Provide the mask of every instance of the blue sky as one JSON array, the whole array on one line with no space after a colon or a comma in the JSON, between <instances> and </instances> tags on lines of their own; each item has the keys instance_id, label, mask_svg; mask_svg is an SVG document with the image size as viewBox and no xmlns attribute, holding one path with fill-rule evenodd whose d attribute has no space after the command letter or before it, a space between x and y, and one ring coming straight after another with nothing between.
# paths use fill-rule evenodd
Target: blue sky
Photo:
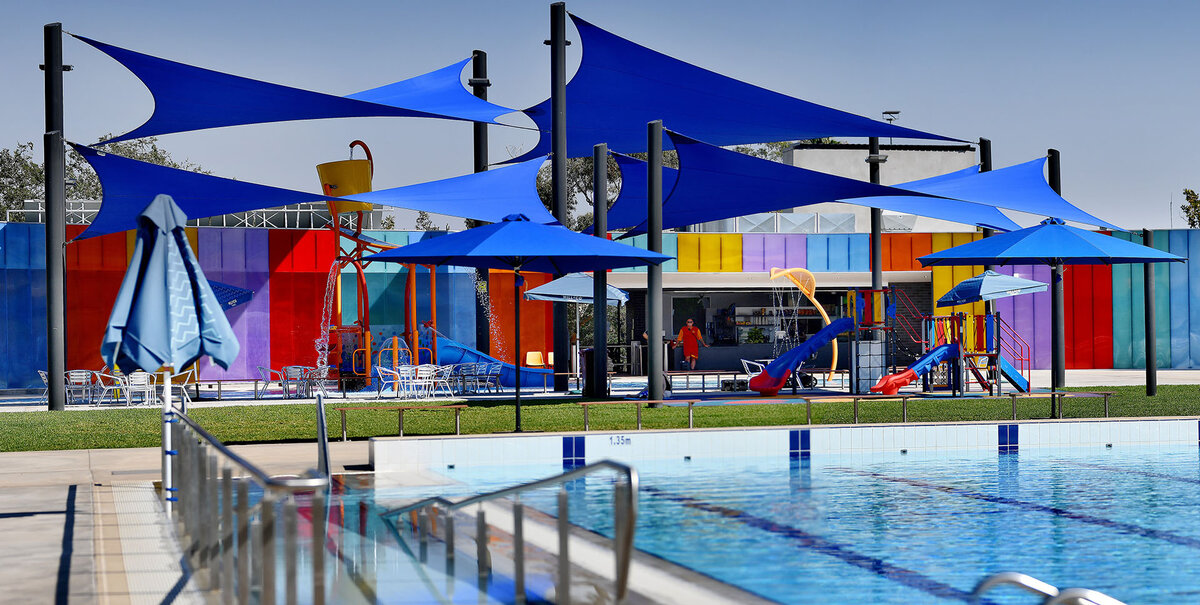
<instances>
[{"instance_id":1,"label":"blue sky","mask_svg":"<svg viewBox=\"0 0 1200 605\"><path fill-rule=\"evenodd\" d=\"M1062 151L1064 197L1085 209L1127 228L1181 226L1182 187L1200 188L1200 81L1194 31L1200 20L1200 2L825 2L576 0L568 9L607 30L682 59L780 92L875 118L888 109L902 110L899 124L963 139L991 138L997 167L1033 159L1052 147ZM533 105L548 95L548 3L527 1L394 1L253 3L213 0L198 3L45 1L6 6L0 59L0 148L42 139L42 25L58 20L69 31L149 54L263 80L342 95L420 74L469 56L476 47L489 53L490 100L516 109ZM350 140L365 139L376 157L376 189L469 173L471 137L469 125L429 120L372 118L258 125L162 136L162 146L225 177L318 192L314 164L345 158ZM101 53L71 38L64 39L64 60L76 68L66 76L66 132L69 139L85 143L138 126L151 112L151 97L136 79ZM531 133L492 127L492 159L534 144ZM578 46L569 49L569 60L577 63Z\"/></svg>"}]
</instances>

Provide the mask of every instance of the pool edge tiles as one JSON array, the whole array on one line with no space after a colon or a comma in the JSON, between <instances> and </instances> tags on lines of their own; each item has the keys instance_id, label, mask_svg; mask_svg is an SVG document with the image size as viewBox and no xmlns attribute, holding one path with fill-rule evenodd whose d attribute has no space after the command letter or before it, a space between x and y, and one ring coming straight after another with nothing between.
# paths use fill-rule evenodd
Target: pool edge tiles
<instances>
[{"instance_id":1,"label":"pool edge tiles","mask_svg":"<svg viewBox=\"0 0 1200 605\"><path fill-rule=\"evenodd\" d=\"M646 460L682 457L705 459L778 455L796 459L821 454L990 449L1002 453L1029 448L1079 446L1106 446L1171 443L1200 445L1200 418L1041 420L990 422L833 425L805 425L785 427L571 432L515 435L398 437L377 437L370 440L370 461L377 472L460 466L561 462L564 470L607 459L629 463Z\"/></svg>"}]
</instances>

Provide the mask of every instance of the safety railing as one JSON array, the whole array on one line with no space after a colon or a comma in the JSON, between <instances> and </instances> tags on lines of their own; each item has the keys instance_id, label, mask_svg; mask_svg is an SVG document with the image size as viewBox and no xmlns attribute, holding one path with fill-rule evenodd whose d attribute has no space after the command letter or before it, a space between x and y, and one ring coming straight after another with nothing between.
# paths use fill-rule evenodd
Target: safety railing
<instances>
[{"instance_id":1,"label":"safety railing","mask_svg":"<svg viewBox=\"0 0 1200 605\"><path fill-rule=\"evenodd\" d=\"M998 586L1014 586L1043 598L1042 605L1126 605L1122 601L1095 590L1080 588L1059 589L1047 583L1027 575L1016 572L1001 572L989 576L980 581L971 594L970 603L975 604L980 603L985 593Z\"/></svg>"},{"instance_id":2,"label":"safety railing","mask_svg":"<svg viewBox=\"0 0 1200 605\"><path fill-rule=\"evenodd\" d=\"M619 476L614 488L613 515L615 570L614 594L618 603L623 602L627 596L637 512L638 473L634 468L614 461L604 460L573 469L555 476L464 499L456 502L440 497L433 497L384 512L383 517L390 523L408 513L417 512L413 525L418 539L423 545L431 535L429 522L440 517L447 567L452 568L455 556L455 533L454 512L475 505L481 505L476 512L475 541L479 576L482 583L491 573L491 559L489 551L488 525L482 503L515 496L511 511L513 527L512 536L514 603L526 602L525 579L525 551L524 506L520 501L520 495L533 490L559 485L557 527L558 545L557 568L557 589L553 600L560 605L570 605L571 566L569 554L570 530L568 496L565 483L601 471L615 471Z\"/></svg>"},{"instance_id":3,"label":"safety railing","mask_svg":"<svg viewBox=\"0 0 1200 605\"><path fill-rule=\"evenodd\" d=\"M298 509L300 498L309 494L312 529L311 562L312 589L310 603L323 604L325 599L326 491L329 486L327 436L324 419L323 397L318 396L318 463L322 470L311 470L306 477L273 477L223 444L180 409L171 405L169 387L163 390L163 490L166 512L175 522L175 528L186 563L199 590L212 594L212 600L224 603L277 603L281 583L286 604L298 603ZM260 487L262 498L251 506L250 484ZM276 560L281 550L284 559L282 583Z\"/></svg>"}]
</instances>

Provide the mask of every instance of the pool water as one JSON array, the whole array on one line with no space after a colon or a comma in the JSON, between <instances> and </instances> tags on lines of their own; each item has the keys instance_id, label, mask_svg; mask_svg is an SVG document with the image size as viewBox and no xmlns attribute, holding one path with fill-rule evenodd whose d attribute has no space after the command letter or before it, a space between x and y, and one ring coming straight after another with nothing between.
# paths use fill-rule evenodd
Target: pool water
<instances>
[{"instance_id":1,"label":"pool water","mask_svg":"<svg viewBox=\"0 0 1200 605\"><path fill-rule=\"evenodd\" d=\"M1026 449L1012 452L969 450L912 453L824 454L801 460L782 457L644 461L636 464L642 482L636 543L637 548L779 602L844 602L913 603L964 602L979 579L999 571L1020 571L1060 587L1090 587L1131 603L1200 602L1200 452L1196 446L1126 446L1115 448ZM390 489L371 494L377 502L439 493L458 498L562 472L551 464L512 467L464 467L435 470L460 483L437 489ZM571 487L571 521L610 536L611 478L599 476L577 481ZM989 592L990 602L1031 602L1029 595L1006 587ZM525 497L526 504L555 515L553 490Z\"/></svg>"}]
</instances>

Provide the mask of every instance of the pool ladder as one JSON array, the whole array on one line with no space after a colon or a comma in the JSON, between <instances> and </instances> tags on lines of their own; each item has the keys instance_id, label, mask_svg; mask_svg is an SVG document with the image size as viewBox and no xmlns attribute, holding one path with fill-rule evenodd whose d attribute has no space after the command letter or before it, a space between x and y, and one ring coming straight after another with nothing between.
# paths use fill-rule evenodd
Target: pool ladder
<instances>
[{"instance_id":1,"label":"pool ladder","mask_svg":"<svg viewBox=\"0 0 1200 605\"><path fill-rule=\"evenodd\" d=\"M488 526L482 504L492 500L515 497L512 508L514 575L514 603L526 603L525 576L524 506L519 499L523 492L559 485L557 525L558 543L557 564L558 583L554 601L561 605L570 605L571 567L568 551L570 528L566 484L572 481L597 472L607 471L617 473L617 479L614 485L613 514L615 568L614 587L615 603L623 603L627 597L637 512L638 474L635 468L610 460L603 460L572 469L558 475L453 502L441 497L432 497L381 513L385 520L396 530L396 524L407 513L416 513L412 525L422 546L432 534L430 524L440 517L448 569L453 569L455 536L454 512L473 505L481 505L476 514L475 542L481 591L486 593L487 578L491 575L488 530Z\"/></svg>"},{"instance_id":2,"label":"pool ladder","mask_svg":"<svg viewBox=\"0 0 1200 605\"><path fill-rule=\"evenodd\" d=\"M979 604L984 593L997 586L1004 585L1016 586L1043 598L1042 605L1126 605L1125 603L1098 591L1081 588L1069 588L1061 590L1047 583L1027 575L1016 572L1001 572L989 576L980 581L972 593L970 603Z\"/></svg>"}]
</instances>

